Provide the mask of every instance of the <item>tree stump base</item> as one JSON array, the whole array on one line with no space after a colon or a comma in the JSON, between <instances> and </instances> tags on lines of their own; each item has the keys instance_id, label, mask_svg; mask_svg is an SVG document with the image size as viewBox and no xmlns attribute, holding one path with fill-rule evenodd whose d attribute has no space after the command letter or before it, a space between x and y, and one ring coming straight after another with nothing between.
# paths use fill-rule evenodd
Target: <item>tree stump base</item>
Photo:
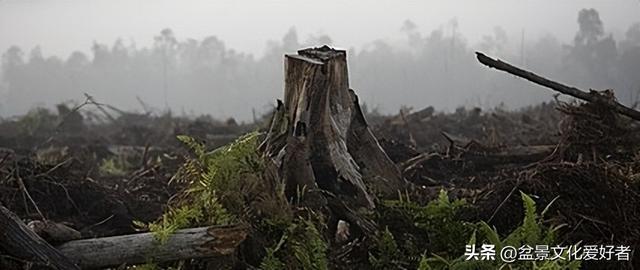
<instances>
[{"instance_id":1,"label":"tree stump base","mask_svg":"<svg viewBox=\"0 0 640 270\"><path fill-rule=\"evenodd\" d=\"M278 101L278 105L265 140L261 146L263 153L273 161L286 185L286 194L291 198L297 196L296 192L303 187L311 196L305 197L305 201L318 208L329 209L331 222L330 227L332 231L339 220L345 220L367 234L376 232L376 225L361 214L362 210L375 209L377 196L396 197L399 191L404 191L411 186L404 179L399 170L383 150L368 126L359 104L357 95L349 88L346 51L323 47L300 50L297 54L285 56L285 78L284 101Z\"/></svg>"}]
</instances>

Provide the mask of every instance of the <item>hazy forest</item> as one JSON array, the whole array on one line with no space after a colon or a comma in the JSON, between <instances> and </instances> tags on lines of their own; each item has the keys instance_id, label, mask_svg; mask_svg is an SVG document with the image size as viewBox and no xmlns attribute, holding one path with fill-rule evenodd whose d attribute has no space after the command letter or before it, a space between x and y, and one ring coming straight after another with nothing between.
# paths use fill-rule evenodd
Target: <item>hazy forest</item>
<instances>
[{"instance_id":1,"label":"hazy forest","mask_svg":"<svg viewBox=\"0 0 640 270\"><path fill-rule=\"evenodd\" d=\"M136 46L135 41L117 40L111 44L94 43L89 55L79 52L72 53L67 59L44 54L46 48L10 48L2 55L2 74L0 114L6 117L24 113L35 106L51 106L60 102L71 100L81 101L84 93L93 94L99 100L126 110L142 111L148 109L163 111L169 108L175 113L190 115L204 113L219 117L234 117L247 121L252 119L252 112L265 113L273 107L273 100L281 94L283 81L282 64L282 55L307 46L322 44L332 45L331 36L311 36L301 39L293 27L280 40L268 43L263 56L257 58L226 47L224 41L212 36L199 40L189 39L167 28L159 32L150 48ZM576 33L572 43L564 44L551 34L536 40L529 40L524 36L510 37L498 26L493 33L487 33L479 44L469 44L457 30L457 22L453 20L441 27L428 33L419 32L410 20L397 27L405 35L405 39L397 42L373 41L370 46L357 50L348 48L350 62L351 86L361 93L361 99L372 108L377 108L383 113L394 113L403 105L417 108L434 104L438 110L452 110L459 106L490 108L503 105L507 108L517 108L551 99L551 95L544 91L530 91L536 87L524 84L517 79L487 71L476 63L473 56L476 50L505 59L534 71L539 71L565 82L582 88L615 89L618 99L627 105L636 101L640 87L640 77L636 74L640 64L640 23L630 26L623 38L617 40L607 31L606 22L601 21L596 10L586 9L576 15ZM138 100L153 108L143 108Z\"/></svg>"},{"instance_id":2,"label":"hazy forest","mask_svg":"<svg viewBox=\"0 0 640 270\"><path fill-rule=\"evenodd\" d=\"M303 36L292 27L279 41L268 42L262 54L241 53L216 36L195 40L169 28L159 30L152 43L122 38L110 43L94 42L92 48L78 48L67 57L49 55L46 47L24 48L3 44L0 78L0 270L200 270L227 269L270 270L387 269L450 270L521 270L640 269L640 100L640 21L629 23L634 13L609 2L598 7L611 23L611 29L594 8L582 8L586 0L575 0L555 15L575 23L575 33L568 35L507 34L506 24L470 43L455 18L433 30L424 31L410 19L396 26L400 38L371 40L367 45L341 48L328 34ZM118 29L136 30L131 21L146 23L148 34L171 16L196 28L203 21L185 10L208 16L217 11L225 25L215 33L228 31L241 40L246 33L235 28L243 23L251 29L266 16L287 22L285 27L272 20L272 30L287 27L294 10L332 6L324 2L272 1L260 11L256 2L162 1L59 1L0 1L0 14L14 18L0 21L0 35L9 35L17 43L49 42L50 47L67 47L78 42L64 27L48 33L57 20L75 24L63 11L90 18L96 31L78 32L80 39ZM471 1L476 8L443 1L419 2L418 16L434 6L485 21L488 15L520 20L516 27L529 25L522 11L535 5L537 17L550 11L541 2ZM400 21L417 6L388 2L375 8L345 4L345 14L366 10L374 17L388 7L404 7ZM354 17L328 16L319 8L322 26L334 23L333 34L336 39ZM256 14L268 7L278 12L244 21L245 4ZM369 24L367 18L350 26L378 31L381 24ZM550 18L552 30L566 33L569 24ZM511 15L493 10L493 6L510 6ZM6 21L22 22L26 29L2 24ZM68 36L63 46L48 37Z\"/></svg>"}]
</instances>

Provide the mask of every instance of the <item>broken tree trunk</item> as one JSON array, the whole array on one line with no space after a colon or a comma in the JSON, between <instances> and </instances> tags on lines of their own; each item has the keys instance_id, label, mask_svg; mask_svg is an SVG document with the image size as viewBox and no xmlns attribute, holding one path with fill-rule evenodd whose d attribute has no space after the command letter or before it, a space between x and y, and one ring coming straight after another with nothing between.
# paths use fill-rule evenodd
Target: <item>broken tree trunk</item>
<instances>
[{"instance_id":1,"label":"broken tree trunk","mask_svg":"<svg viewBox=\"0 0 640 270\"><path fill-rule=\"evenodd\" d=\"M245 239L248 233L248 227L240 225L233 226L222 226L195 228L179 230L170 236L165 242L161 243L156 239L152 233L143 233L128 235L70 241L56 247L59 251L83 269L92 269L110 267L125 264L131 265L149 262L159 263L194 258L207 258L225 256L234 253L239 244Z\"/></svg>"},{"instance_id":2,"label":"broken tree trunk","mask_svg":"<svg viewBox=\"0 0 640 270\"><path fill-rule=\"evenodd\" d=\"M186 229L177 231L168 238L166 242L160 243L152 233L144 233L100 238L69 241L54 248L23 223L17 216L0 204L0 249L5 253L22 261L31 262L49 269L69 270L76 269L91 269L102 268L127 264L131 265L145 263L150 261L159 263L184 259L219 257L232 254L248 234L248 227L243 225L218 226Z\"/></svg>"},{"instance_id":3,"label":"broken tree trunk","mask_svg":"<svg viewBox=\"0 0 640 270\"><path fill-rule=\"evenodd\" d=\"M21 260L33 262L40 265L44 265L50 268L64 270L81 269L68 258L53 247L35 233L14 214L0 204L0 248L8 254Z\"/></svg>"},{"instance_id":4,"label":"broken tree trunk","mask_svg":"<svg viewBox=\"0 0 640 270\"><path fill-rule=\"evenodd\" d=\"M304 187L311 193L320 194L313 199L317 206L328 207L334 218L345 220L366 232L372 232L376 226L356 212L358 208L374 209L376 195L391 197L396 195L399 190L403 191L410 187L399 171L380 146L368 126L353 90L349 89L346 52L325 47L300 50L296 55L285 55L285 85L284 102L279 102L277 110L274 114L268 134L261 147L265 154L269 156L279 168L286 185L287 194L294 197L297 189Z\"/></svg>"},{"instance_id":5,"label":"broken tree trunk","mask_svg":"<svg viewBox=\"0 0 640 270\"><path fill-rule=\"evenodd\" d=\"M564 94L569 95L582 100L602 104L619 113L627 116L635 120L640 121L640 112L625 106L617 102L613 97L601 94L595 91L587 92L574 87L570 87L542 77L531 72L523 70L500 60L493 59L479 52L476 52L478 61L483 64L525 79L540 85L547 87Z\"/></svg>"}]
</instances>

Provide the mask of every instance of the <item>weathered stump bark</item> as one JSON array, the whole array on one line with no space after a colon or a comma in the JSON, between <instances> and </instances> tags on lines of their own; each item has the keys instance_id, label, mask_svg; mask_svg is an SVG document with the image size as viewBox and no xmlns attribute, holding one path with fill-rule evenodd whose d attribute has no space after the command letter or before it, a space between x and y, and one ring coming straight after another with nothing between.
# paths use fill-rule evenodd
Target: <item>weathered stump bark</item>
<instances>
[{"instance_id":1,"label":"weathered stump bark","mask_svg":"<svg viewBox=\"0 0 640 270\"><path fill-rule=\"evenodd\" d=\"M277 110L274 114L268 134L261 147L280 169L281 176L285 181L288 196L296 196L295 191L304 186L314 197L306 199L319 207L327 207L335 218L345 220L366 232L375 231L375 225L357 213L359 208L374 209L376 195L393 196L409 187L399 171L380 146L368 126L354 91L349 88L346 52L325 47L301 50L296 55L285 55L285 85L284 102L279 101Z\"/></svg>"}]
</instances>

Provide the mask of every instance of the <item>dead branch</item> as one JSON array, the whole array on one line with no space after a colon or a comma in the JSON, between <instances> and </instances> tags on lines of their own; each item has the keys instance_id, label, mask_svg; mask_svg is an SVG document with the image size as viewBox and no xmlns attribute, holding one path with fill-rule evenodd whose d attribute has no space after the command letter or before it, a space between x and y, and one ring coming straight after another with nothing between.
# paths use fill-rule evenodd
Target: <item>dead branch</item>
<instances>
[{"instance_id":1,"label":"dead branch","mask_svg":"<svg viewBox=\"0 0 640 270\"><path fill-rule=\"evenodd\" d=\"M517 76L559 92L585 101L602 104L623 115L625 115L635 120L640 121L640 112L632 109L619 103L612 98L606 96L594 91L587 92L574 87L567 86L562 84L545 78L533 73L514 66L500 60L493 59L479 52L476 52L478 61L485 65L511 74Z\"/></svg>"}]
</instances>

